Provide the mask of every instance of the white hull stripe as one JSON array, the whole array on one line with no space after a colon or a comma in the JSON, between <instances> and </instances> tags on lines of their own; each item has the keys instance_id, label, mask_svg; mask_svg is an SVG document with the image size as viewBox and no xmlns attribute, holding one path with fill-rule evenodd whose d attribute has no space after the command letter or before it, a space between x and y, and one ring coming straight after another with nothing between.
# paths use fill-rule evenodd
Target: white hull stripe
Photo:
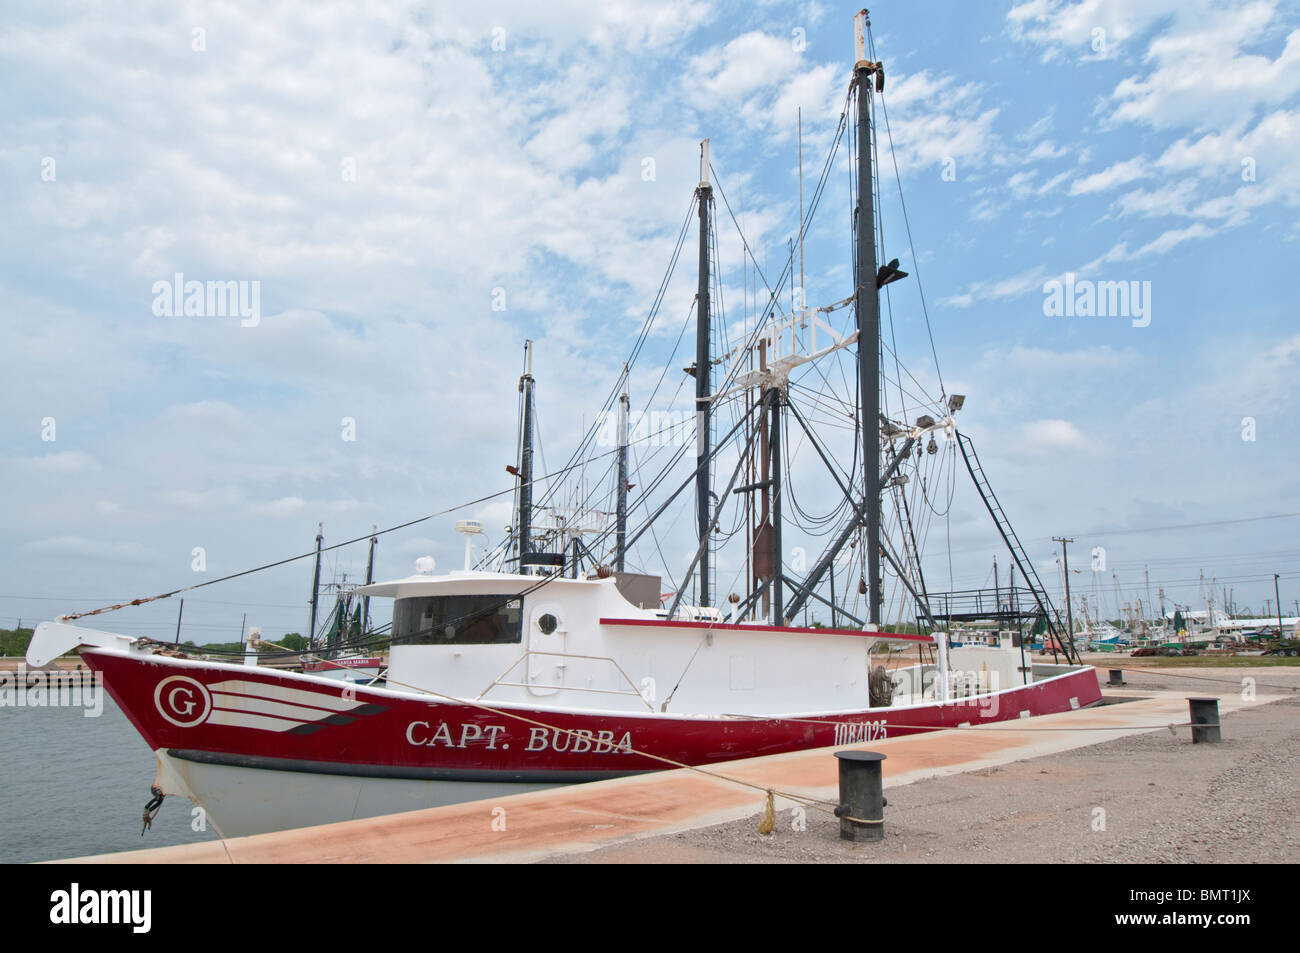
<instances>
[{"instance_id":1,"label":"white hull stripe","mask_svg":"<svg viewBox=\"0 0 1300 953\"><path fill-rule=\"evenodd\" d=\"M253 698L266 699L335 712L346 712L359 707L364 703L354 699L348 699L325 693L239 679L232 679L207 685L211 692L218 693L249 696Z\"/></svg>"},{"instance_id":2,"label":"white hull stripe","mask_svg":"<svg viewBox=\"0 0 1300 953\"><path fill-rule=\"evenodd\" d=\"M350 724L359 718L387 711L387 706L369 703L325 693L241 679L230 679L208 685L213 707L206 723L223 726L300 734L310 734L328 726Z\"/></svg>"},{"instance_id":3,"label":"white hull stripe","mask_svg":"<svg viewBox=\"0 0 1300 953\"><path fill-rule=\"evenodd\" d=\"M304 722L248 713L216 709L211 714L207 720L207 724L244 728L250 728L278 732L284 732L303 726Z\"/></svg>"},{"instance_id":4,"label":"white hull stripe","mask_svg":"<svg viewBox=\"0 0 1300 953\"><path fill-rule=\"evenodd\" d=\"M312 722L336 716L342 719L342 723L349 723L356 719L327 710L297 705L262 697L255 697L212 691L213 706L220 710L235 711L255 714L268 715L300 722Z\"/></svg>"}]
</instances>

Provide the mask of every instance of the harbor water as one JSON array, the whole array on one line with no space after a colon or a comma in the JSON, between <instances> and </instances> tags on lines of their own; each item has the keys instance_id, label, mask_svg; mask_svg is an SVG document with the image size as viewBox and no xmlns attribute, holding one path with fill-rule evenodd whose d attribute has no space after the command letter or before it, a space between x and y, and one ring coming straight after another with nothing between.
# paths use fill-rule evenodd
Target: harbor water
<instances>
[{"instance_id":1,"label":"harbor water","mask_svg":"<svg viewBox=\"0 0 1300 953\"><path fill-rule=\"evenodd\" d=\"M156 758L106 691L100 715L87 718L83 706L21 707L9 704L0 708L0 758L6 766L0 796L0 863L26 863L217 839L214 831L203 826L187 799L168 796L148 831L141 837L142 815L156 771Z\"/></svg>"}]
</instances>

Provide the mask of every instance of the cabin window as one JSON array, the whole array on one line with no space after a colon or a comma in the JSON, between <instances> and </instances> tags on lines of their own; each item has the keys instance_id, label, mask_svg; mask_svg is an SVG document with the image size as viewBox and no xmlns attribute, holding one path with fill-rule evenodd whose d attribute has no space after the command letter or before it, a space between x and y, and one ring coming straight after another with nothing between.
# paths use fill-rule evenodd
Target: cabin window
<instances>
[{"instance_id":1,"label":"cabin window","mask_svg":"<svg viewBox=\"0 0 1300 953\"><path fill-rule=\"evenodd\" d=\"M394 604L392 644L447 645L522 643L522 598L511 594L489 595L458 595L400 599Z\"/></svg>"}]
</instances>

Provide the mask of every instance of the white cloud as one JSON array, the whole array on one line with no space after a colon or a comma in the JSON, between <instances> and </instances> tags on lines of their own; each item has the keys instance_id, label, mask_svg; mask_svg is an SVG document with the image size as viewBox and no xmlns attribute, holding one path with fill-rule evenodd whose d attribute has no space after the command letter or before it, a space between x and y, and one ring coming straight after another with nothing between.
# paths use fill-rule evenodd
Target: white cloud
<instances>
[{"instance_id":1,"label":"white cloud","mask_svg":"<svg viewBox=\"0 0 1300 953\"><path fill-rule=\"evenodd\" d=\"M1063 183L1070 177L1071 173L1067 172L1062 172L1047 181L1037 189L1037 194L1041 196L1050 192Z\"/></svg>"},{"instance_id":2,"label":"white cloud","mask_svg":"<svg viewBox=\"0 0 1300 953\"><path fill-rule=\"evenodd\" d=\"M1057 146L1052 140L1044 139L1037 144L1030 152L1027 157L1028 161L1036 161L1057 158L1066 154L1068 150L1062 146Z\"/></svg>"},{"instance_id":3,"label":"white cloud","mask_svg":"<svg viewBox=\"0 0 1300 953\"><path fill-rule=\"evenodd\" d=\"M1026 423L1023 427L1024 438L1032 448L1083 448L1087 443L1082 434L1074 424L1068 421L1057 419L1044 419Z\"/></svg>"},{"instance_id":4,"label":"white cloud","mask_svg":"<svg viewBox=\"0 0 1300 953\"><path fill-rule=\"evenodd\" d=\"M1168 230L1135 251L1133 257L1140 257L1151 254L1162 254L1184 242L1192 239L1209 237L1215 234L1217 230L1199 223L1195 223L1185 228Z\"/></svg>"},{"instance_id":5,"label":"white cloud","mask_svg":"<svg viewBox=\"0 0 1300 953\"><path fill-rule=\"evenodd\" d=\"M1115 89L1114 121L1138 121L1160 129L1182 126L1209 127L1235 121L1262 106L1281 103L1300 90L1300 30L1292 31L1277 59L1243 50L1266 32L1277 11L1277 3L1268 0L1226 8L1187 9L1180 15L1174 28L1151 40L1146 59L1156 65L1148 75L1125 78Z\"/></svg>"},{"instance_id":6,"label":"white cloud","mask_svg":"<svg viewBox=\"0 0 1300 953\"><path fill-rule=\"evenodd\" d=\"M1194 179L1182 179L1161 186L1155 189L1140 189L1129 192L1121 196L1115 201L1122 215L1137 214L1145 217L1162 216L1173 214L1187 214L1191 203L1198 196L1199 186Z\"/></svg>"},{"instance_id":7,"label":"white cloud","mask_svg":"<svg viewBox=\"0 0 1300 953\"><path fill-rule=\"evenodd\" d=\"M355 500L308 500L295 496L287 496L276 499L249 503L246 510L252 515L279 518L299 517L305 514L325 514L336 517L350 514L370 507Z\"/></svg>"},{"instance_id":8,"label":"white cloud","mask_svg":"<svg viewBox=\"0 0 1300 953\"><path fill-rule=\"evenodd\" d=\"M977 301L998 300L1018 297L1031 291L1041 291L1042 285L1048 274L1046 269L1040 266L1000 280L981 281L972 283L964 293L940 298L938 304L950 307L960 308L969 307Z\"/></svg>"},{"instance_id":9,"label":"white cloud","mask_svg":"<svg viewBox=\"0 0 1300 953\"><path fill-rule=\"evenodd\" d=\"M1016 345L1006 352L987 352L983 360L987 364L1013 369L1019 372L1029 372L1050 375L1132 366L1138 359L1138 353L1132 348L1116 349L1108 345L1102 345L1066 351L1055 351L1051 349Z\"/></svg>"},{"instance_id":10,"label":"white cloud","mask_svg":"<svg viewBox=\"0 0 1300 953\"><path fill-rule=\"evenodd\" d=\"M806 148L824 145L830 142L823 128L836 120L843 100L844 69L838 63L815 63L806 51L796 51L791 36L751 31L692 57L680 84L683 97L705 115L725 114L749 129L760 131L768 141L789 142L797 133L797 111L801 109Z\"/></svg>"},{"instance_id":11,"label":"white cloud","mask_svg":"<svg viewBox=\"0 0 1300 953\"><path fill-rule=\"evenodd\" d=\"M802 58L788 38L752 30L729 41L721 47L708 50L693 58L685 82L687 94L703 105L716 103L738 105L746 102L756 93L773 88L788 80L800 65Z\"/></svg>"},{"instance_id":12,"label":"white cloud","mask_svg":"<svg viewBox=\"0 0 1300 953\"><path fill-rule=\"evenodd\" d=\"M78 450L71 451L57 451L38 456L9 460L9 465L15 465L46 474L72 474L92 472L101 469L101 465L91 454Z\"/></svg>"},{"instance_id":13,"label":"white cloud","mask_svg":"<svg viewBox=\"0 0 1300 953\"><path fill-rule=\"evenodd\" d=\"M1071 185L1069 192L1071 196L1105 191L1150 175L1150 161L1142 156L1115 163L1102 171L1076 179Z\"/></svg>"},{"instance_id":14,"label":"white cloud","mask_svg":"<svg viewBox=\"0 0 1300 953\"><path fill-rule=\"evenodd\" d=\"M142 562L150 555L143 547L129 541L117 540L111 542L72 535L36 539L18 546L19 551L28 555L68 560L75 570L88 571L94 569L90 562L101 560L117 562Z\"/></svg>"},{"instance_id":15,"label":"white cloud","mask_svg":"<svg viewBox=\"0 0 1300 953\"><path fill-rule=\"evenodd\" d=\"M993 127L1000 109L984 107L981 100L982 86L973 82L960 83L954 76L922 71L917 73L895 76L888 78L885 93L894 145L901 170L905 173L954 159L958 177L962 178L967 164L979 167L994 160L1000 150L1000 139Z\"/></svg>"},{"instance_id":16,"label":"white cloud","mask_svg":"<svg viewBox=\"0 0 1300 953\"><path fill-rule=\"evenodd\" d=\"M1081 61L1111 59L1122 51L1130 39L1160 20L1180 10L1196 0L1147 0L1139 5L1126 0L1082 0L1078 3L1059 0L1029 0L1014 7L1007 14L1008 29L1015 40L1041 45L1045 61L1072 54Z\"/></svg>"}]
</instances>

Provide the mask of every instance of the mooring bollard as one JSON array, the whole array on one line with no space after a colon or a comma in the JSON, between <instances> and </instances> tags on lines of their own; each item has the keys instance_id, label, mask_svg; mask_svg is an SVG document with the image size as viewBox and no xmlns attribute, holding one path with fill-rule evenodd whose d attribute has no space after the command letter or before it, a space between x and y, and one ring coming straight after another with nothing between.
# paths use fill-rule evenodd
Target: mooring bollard
<instances>
[{"instance_id":1,"label":"mooring bollard","mask_svg":"<svg viewBox=\"0 0 1300 953\"><path fill-rule=\"evenodd\" d=\"M1109 671L1109 681L1108 685L1111 687L1121 687L1126 685L1122 677L1123 672L1122 669L1113 669Z\"/></svg>"},{"instance_id":2,"label":"mooring bollard","mask_svg":"<svg viewBox=\"0 0 1300 953\"><path fill-rule=\"evenodd\" d=\"M875 841L884 839L884 826L883 809L887 802L883 795L882 763L887 755L866 751L840 751L834 753L839 762L839 803L834 812L840 819L840 838L851 841Z\"/></svg>"},{"instance_id":3,"label":"mooring bollard","mask_svg":"<svg viewBox=\"0 0 1300 953\"><path fill-rule=\"evenodd\" d=\"M1192 740L1194 744L1205 742L1221 742L1220 721L1218 707L1218 698L1201 698L1189 697L1190 719L1192 726Z\"/></svg>"}]
</instances>

